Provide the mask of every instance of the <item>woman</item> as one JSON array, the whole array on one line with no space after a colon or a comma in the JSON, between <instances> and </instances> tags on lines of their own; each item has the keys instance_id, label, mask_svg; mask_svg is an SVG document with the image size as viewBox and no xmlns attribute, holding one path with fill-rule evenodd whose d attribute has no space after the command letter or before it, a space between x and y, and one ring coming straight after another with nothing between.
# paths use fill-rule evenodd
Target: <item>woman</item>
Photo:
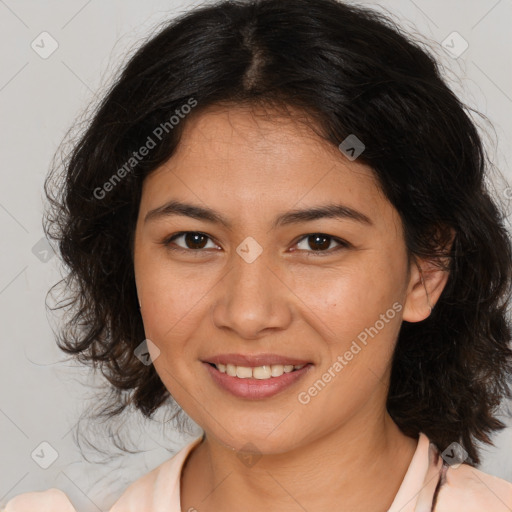
<instances>
[{"instance_id":1,"label":"woman","mask_svg":"<svg viewBox=\"0 0 512 512\"><path fill-rule=\"evenodd\" d=\"M113 416L132 404L148 417L161 407L180 407L203 429L203 435L126 489L110 512L138 511L301 510L394 511L503 511L512 509L512 484L475 469L480 460L476 442L491 443L490 435L505 426L497 418L500 400L510 398L511 332L505 309L510 300L511 246L500 209L485 187L486 159L479 135L464 107L444 82L433 58L382 15L333 0L261 0L218 3L191 11L168 25L136 53L106 97L70 157L57 194L46 188L52 207L47 218L47 233L57 241L70 273L65 281L76 314L61 334L60 348L102 368L117 394L110 405ZM51 490L14 497L4 510L18 512L46 506L53 511L75 510L62 491Z\"/></svg>"}]
</instances>

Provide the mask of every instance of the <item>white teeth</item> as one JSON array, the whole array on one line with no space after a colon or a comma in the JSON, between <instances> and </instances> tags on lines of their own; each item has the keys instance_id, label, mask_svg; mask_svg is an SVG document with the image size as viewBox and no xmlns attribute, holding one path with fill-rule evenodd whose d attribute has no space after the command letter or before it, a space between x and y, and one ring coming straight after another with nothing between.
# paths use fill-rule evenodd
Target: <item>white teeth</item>
<instances>
[{"instance_id":1,"label":"white teeth","mask_svg":"<svg viewBox=\"0 0 512 512\"><path fill-rule=\"evenodd\" d=\"M236 369L236 376L240 378L251 378L253 375L252 369L249 367L237 366Z\"/></svg>"},{"instance_id":2,"label":"white teeth","mask_svg":"<svg viewBox=\"0 0 512 512\"><path fill-rule=\"evenodd\" d=\"M278 377L286 373L303 368L305 364L299 365L267 365L256 367L250 367L238 366L231 364L227 364L225 365L220 363L215 365L219 371L233 377L243 378L253 378L261 380L265 380L274 377Z\"/></svg>"},{"instance_id":3,"label":"white teeth","mask_svg":"<svg viewBox=\"0 0 512 512\"><path fill-rule=\"evenodd\" d=\"M274 377L278 377L284 373L284 366L282 365L271 365L271 376Z\"/></svg>"},{"instance_id":4,"label":"white teeth","mask_svg":"<svg viewBox=\"0 0 512 512\"><path fill-rule=\"evenodd\" d=\"M261 367L256 367L252 369L252 375L254 378L264 380L262 379L267 379L271 378L272 375L271 366L259 366Z\"/></svg>"}]
</instances>

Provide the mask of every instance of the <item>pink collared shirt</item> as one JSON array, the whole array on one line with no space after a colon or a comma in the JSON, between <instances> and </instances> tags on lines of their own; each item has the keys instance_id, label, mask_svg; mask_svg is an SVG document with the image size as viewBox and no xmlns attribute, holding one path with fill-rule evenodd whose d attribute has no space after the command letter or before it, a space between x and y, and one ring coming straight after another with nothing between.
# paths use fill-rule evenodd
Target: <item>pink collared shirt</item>
<instances>
[{"instance_id":1,"label":"pink collared shirt","mask_svg":"<svg viewBox=\"0 0 512 512\"><path fill-rule=\"evenodd\" d=\"M450 467L443 461L438 450L425 434L420 433L417 447L400 487L388 512L512 512L512 483L482 472L466 464ZM180 481L182 468L187 457L203 437L198 437L183 448L175 455L130 485L111 508L108 512L182 512L180 504ZM53 488L45 491L25 493L12 498L0 512L77 512L67 497L62 491Z\"/></svg>"}]
</instances>

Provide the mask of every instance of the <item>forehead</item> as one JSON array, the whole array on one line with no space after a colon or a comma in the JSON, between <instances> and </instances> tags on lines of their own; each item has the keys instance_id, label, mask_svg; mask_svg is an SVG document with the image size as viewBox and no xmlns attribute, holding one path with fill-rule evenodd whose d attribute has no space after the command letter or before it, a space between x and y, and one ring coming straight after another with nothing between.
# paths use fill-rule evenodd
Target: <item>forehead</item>
<instances>
[{"instance_id":1,"label":"forehead","mask_svg":"<svg viewBox=\"0 0 512 512\"><path fill-rule=\"evenodd\" d=\"M275 172L287 170L292 172L291 164L300 169L317 161L321 164L344 163L349 162L334 145L321 138L315 131L316 125L313 119L304 112L288 107L286 113L282 109L272 110L263 107L235 106L227 107L213 106L186 120L182 138L173 160L189 159L207 154L210 160L216 159L235 160L242 158L246 164L255 161L264 164L274 162ZM355 162L352 168L372 177L371 168Z\"/></svg>"},{"instance_id":2,"label":"forehead","mask_svg":"<svg viewBox=\"0 0 512 512\"><path fill-rule=\"evenodd\" d=\"M260 208L288 209L301 203L305 205L329 201L340 202L362 209L371 217L382 216L381 208L389 207L372 169L361 162L348 160L337 147L323 139L315 132L312 120L296 110L290 115L281 111L243 107L213 107L187 118L178 148L170 159L147 177L144 183L143 197L151 196L152 206L176 196L194 197L202 202L228 209L232 205Z\"/></svg>"}]
</instances>

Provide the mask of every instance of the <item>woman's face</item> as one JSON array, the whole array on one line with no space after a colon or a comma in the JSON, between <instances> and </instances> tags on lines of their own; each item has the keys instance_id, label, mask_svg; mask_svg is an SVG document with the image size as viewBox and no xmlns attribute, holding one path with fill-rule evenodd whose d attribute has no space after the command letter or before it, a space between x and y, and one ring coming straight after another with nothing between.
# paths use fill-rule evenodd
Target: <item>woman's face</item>
<instances>
[{"instance_id":1,"label":"woman's face","mask_svg":"<svg viewBox=\"0 0 512 512\"><path fill-rule=\"evenodd\" d=\"M399 216L378 187L371 169L318 138L305 126L285 118L267 118L242 108L212 109L188 121L178 150L167 163L145 178L136 230L134 254L136 281L146 335L157 372L172 396L195 422L221 443L238 449L251 442L263 453L286 452L350 424L358 432L372 421L380 421L384 415L391 356L402 320L411 308L407 303L412 285L410 268ZM226 374L210 363L229 364ZM288 373L290 364L307 366Z\"/></svg>"}]
</instances>

